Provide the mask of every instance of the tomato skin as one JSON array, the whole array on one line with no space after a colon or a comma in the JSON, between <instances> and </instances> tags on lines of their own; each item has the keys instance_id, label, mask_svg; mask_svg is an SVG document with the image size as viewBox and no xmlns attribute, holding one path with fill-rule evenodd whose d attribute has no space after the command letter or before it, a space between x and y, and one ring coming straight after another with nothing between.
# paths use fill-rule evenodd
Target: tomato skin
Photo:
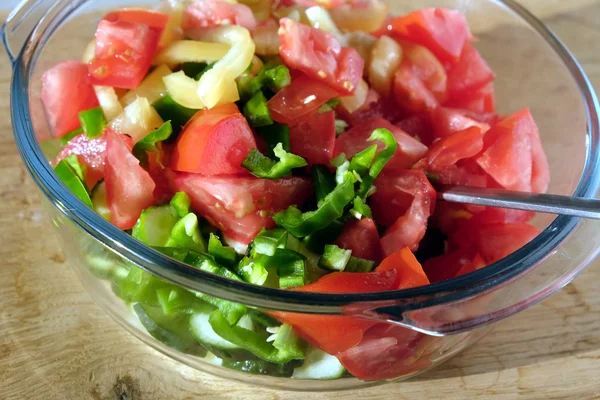
<instances>
[{"instance_id":1,"label":"tomato skin","mask_svg":"<svg viewBox=\"0 0 600 400\"><path fill-rule=\"evenodd\" d=\"M375 129L381 128L388 129L396 139L398 146L394 155L386 165L383 171L399 171L409 168L425 155L427 151L427 147L403 131L386 120L381 118L376 118L357 125L346 132L336 139L334 154L336 156L344 152L349 158L377 142L379 150L383 149L383 145L380 141L372 142L367 141Z\"/></svg>"},{"instance_id":2,"label":"tomato skin","mask_svg":"<svg viewBox=\"0 0 600 400\"><path fill-rule=\"evenodd\" d=\"M204 28L230 24L242 26L252 32L257 28L257 22L251 9L247 6L243 4L233 4L226 1L218 0L196 0L185 9L182 26L184 30L196 28Z\"/></svg>"},{"instance_id":3,"label":"tomato skin","mask_svg":"<svg viewBox=\"0 0 600 400\"><path fill-rule=\"evenodd\" d=\"M422 81L425 86L433 95L439 103L446 102L448 95L448 79L446 71L444 67L440 62L426 47L405 42L402 43L404 62L409 65L415 75Z\"/></svg>"},{"instance_id":4,"label":"tomato skin","mask_svg":"<svg viewBox=\"0 0 600 400\"><path fill-rule=\"evenodd\" d=\"M140 166L137 158L132 155L130 146L116 133L109 128L105 130L106 142L106 154L105 177L107 200L111 215L111 221L114 225L123 230L130 229L134 226L142 211L156 203L153 194L156 185L149 174Z\"/></svg>"},{"instance_id":5,"label":"tomato skin","mask_svg":"<svg viewBox=\"0 0 600 400\"><path fill-rule=\"evenodd\" d=\"M493 83L490 83L479 90L472 92L467 92L458 97L449 99L449 101L443 106L466 110L482 115L489 114L490 121L486 120L482 120L482 122L492 123L496 122L495 117L495 92Z\"/></svg>"},{"instance_id":6,"label":"tomato skin","mask_svg":"<svg viewBox=\"0 0 600 400\"><path fill-rule=\"evenodd\" d=\"M95 186L97 182L104 178L104 173L107 142L105 134L95 139L89 139L84 132L69 141L54 161L55 165L63 159L71 155L76 155L80 163L85 167L86 171L84 176L87 187L91 189Z\"/></svg>"},{"instance_id":7,"label":"tomato skin","mask_svg":"<svg viewBox=\"0 0 600 400\"><path fill-rule=\"evenodd\" d=\"M419 114L415 114L398 122L395 125L411 136L418 138L420 142L429 147L434 139L432 122L430 116L426 113Z\"/></svg>"},{"instance_id":8,"label":"tomato skin","mask_svg":"<svg viewBox=\"0 0 600 400\"><path fill-rule=\"evenodd\" d=\"M220 229L226 237L245 244L249 244L263 227L271 228L275 226L271 218L275 213L295 204L302 204L312 195L312 183L307 179L296 177L271 180L248 177L224 176L205 176L197 174L181 173L174 173L173 186L176 191L184 191L190 196L193 210L207 219L215 226Z\"/></svg>"},{"instance_id":9,"label":"tomato skin","mask_svg":"<svg viewBox=\"0 0 600 400\"><path fill-rule=\"evenodd\" d=\"M389 23L389 29L394 36L398 38L407 40L424 46L434 53L442 62L458 63L464 46L471 37L471 35L464 15L457 11L440 8L424 8L401 17L393 18Z\"/></svg>"},{"instance_id":10,"label":"tomato skin","mask_svg":"<svg viewBox=\"0 0 600 400\"><path fill-rule=\"evenodd\" d=\"M430 91L422 80L414 70L410 64L403 62L396 72L394 79L394 94L396 102L404 109L412 113L418 113L436 109L440 104L434 94Z\"/></svg>"},{"instance_id":11,"label":"tomato skin","mask_svg":"<svg viewBox=\"0 0 600 400\"><path fill-rule=\"evenodd\" d=\"M398 290L427 285L430 283L420 263L418 262L413 253L408 247L405 247L387 256L383 261L374 271L377 272L391 271L396 270L398 274L394 287Z\"/></svg>"},{"instance_id":12,"label":"tomato skin","mask_svg":"<svg viewBox=\"0 0 600 400\"><path fill-rule=\"evenodd\" d=\"M342 233L334 243L341 248L352 251L352 256L377 262L381 261L382 257L382 252L380 239L378 231L373 219L368 218L364 218L360 220L353 220L346 222L344 229Z\"/></svg>"},{"instance_id":13,"label":"tomato skin","mask_svg":"<svg viewBox=\"0 0 600 400\"><path fill-rule=\"evenodd\" d=\"M467 43L464 48L459 62L451 68L448 74L448 89L449 93L452 98L460 97L463 94L480 90L495 79L495 75L487 63L479 53L476 48Z\"/></svg>"},{"instance_id":14,"label":"tomato skin","mask_svg":"<svg viewBox=\"0 0 600 400\"><path fill-rule=\"evenodd\" d=\"M41 98L52 135L56 138L61 137L78 128L80 124L78 113L99 105L96 95L88 75L88 69L86 65L78 61L64 61L47 70L42 77L42 89Z\"/></svg>"},{"instance_id":15,"label":"tomato skin","mask_svg":"<svg viewBox=\"0 0 600 400\"><path fill-rule=\"evenodd\" d=\"M348 0L274 0L274 8L276 9L280 7L291 7L296 6L307 7L319 6L328 9L332 9L340 6L346 3Z\"/></svg>"},{"instance_id":16,"label":"tomato skin","mask_svg":"<svg viewBox=\"0 0 600 400\"><path fill-rule=\"evenodd\" d=\"M374 218L380 225L389 227L382 237L381 241L385 256L407 247L414 251L425 234L428 219L435 209L436 193L423 172L419 170L405 170L407 171L396 172L392 175L382 175L375 182L377 190L371 198L371 206Z\"/></svg>"},{"instance_id":17,"label":"tomato skin","mask_svg":"<svg viewBox=\"0 0 600 400\"><path fill-rule=\"evenodd\" d=\"M292 83L280 91L268 101L267 105L271 113L272 118L279 123L284 123L291 126L299 122L300 118L315 111L328 101L339 96L338 92L320 81L308 77L303 74L292 80Z\"/></svg>"},{"instance_id":18,"label":"tomato skin","mask_svg":"<svg viewBox=\"0 0 600 400\"><path fill-rule=\"evenodd\" d=\"M364 66L364 60L354 48L343 48L334 36L322 30L310 27L287 18L281 18L279 33L281 43L280 48L280 54L286 65L299 70L316 80L322 81L343 95L349 96L353 94L362 79Z\"/></svg>"},{"instance_id":19,"label":"tomato skin","mask_svg":"<svg viewBox=\"0 0 600 400\"><path fill-rule=\"evenodd\" d=\"M106 15L103 19L111 22L122 21L146 25L156 32L157 36L160 38L169 21L170 17L168 14L163 13L152 10L137 8L126 8L112 12Z\"/></svg>"},{"instance_id":20,"label":"tomato skin","mask_svg":"<svg viewBox=\"0 0 600 400\"><path fill-rule=\"evenodd\" d=\"M322 113L316 110L307 115L299 122L290 127L290 146L291 152L305 158L309 165L321 164L325 165L329 165L333 155L336 138L335 119L335 112L332 110Z\"/></svg>"},{"instance_id":21,"label":"tomato skin","mask_svg":"<svg viewBox=\"0 0 600 400\"><path fill-rule=\"evenodd\" d=\"M490 129L490 125L484 122L481 122L469 116L472 113L462 110L442 107L438 107L430 113L431 122L433 126L434 138L445 138L457 132L463 131L472 127L477 127L485 133Z\"/></svg>"},{"instance_id":22,"label":"tomato skin","mask_svg":"<svg viewBox=\"0 0 600 400\"><path fill-rule=\"evenodd\" d=\"M458 132L437 141L430 147L427 156L428 169L433 172L437 172L442 171L446 168L456 164L457 161L475 156L480 153L483 148L484 141L483 140L485 133L478 127L470 127L465 130Z\"/></svg>"},{"instance_id":23,"label":"tomato skin","mask_svg":"<svg viewBox=\"0 0 600 400\"><path fill-rule=\"evenodd\" d=\"M227 104L207 110L199 110L184 127L178 138L172 157L171 166L175 171L196 173L207 175L249 175L248 171L240 165L251 150L257 146L251 129L246 119L240 114L236 104Z\"/></svg>"},{"instance_id":24,"label":"tomato skin","mask_svg":"<svg viewBox=\"0 0 600 400\"><path fill-rule=\"evenodd\" d=\"M98 25L96 33L96 50L95 57L88 65L89 76L93 85L110 86L127 89L133 89L137 87L148 72L160 38L157 31L144 24L130 22L118 20L113 22L103 19Z\"/></svg>"},{"instance_id":25,"label":"tomato skin","mask_svg":"<svg viewBox=\"0 0 600 400\"><path fill-rule=\"evenodd\" d=\"M459 249L428 260L423 264L423 268L429 279L433 283L440 282L469 273L482 268L486 265L484 260L474 247L467 249Z\"/></svg>"},{"instance_id":26,"label":"tomato skin","mask_svg":"<svg viewBox=\"0 0 600 400\"><path fill-rule=\"evenodd\" d=\"M378 118L382 118L394 124L406 116L393 101L395 100L382 97L378 92L371 88L370 87L364 104L357 110L350 114L348 114L341 105L336 110L347 123L352 126L360 124L366 121Z\"/></svg>"}]
</instances>

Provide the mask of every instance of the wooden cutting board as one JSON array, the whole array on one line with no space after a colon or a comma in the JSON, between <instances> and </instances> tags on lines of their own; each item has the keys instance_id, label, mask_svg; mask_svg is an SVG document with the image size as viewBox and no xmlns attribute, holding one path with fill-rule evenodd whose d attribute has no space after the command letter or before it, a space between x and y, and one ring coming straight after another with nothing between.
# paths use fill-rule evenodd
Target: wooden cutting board
<instances>
[{"instance_id":1,"label":"wooden cutting board","mask_svg":"<svg viewBox=\"0 0 600 400\"><path fill-rule=\"evenodd\" d=\"M0 258L3 262L0 268L0 399L134 400L191 399L392 399L499 399L600 398L600 295L597 290L600 279L600 263L596 262L572 284L542 303L501 323L479 344L433 371L413 380L370 389L328 394L304 394L269 390L220 379L200 373L167 358L144 345L121 328L100 309L83 290L73 273L65 264L63 255L41 207L37 191L20 160L14 146L9 118L8 90L11 72L8 59L0 58L0 121ZM567 44L583 64L593 83L600 90L600 0L528 0L522 2L546 22Z\"/></svg>"}]
</instances>

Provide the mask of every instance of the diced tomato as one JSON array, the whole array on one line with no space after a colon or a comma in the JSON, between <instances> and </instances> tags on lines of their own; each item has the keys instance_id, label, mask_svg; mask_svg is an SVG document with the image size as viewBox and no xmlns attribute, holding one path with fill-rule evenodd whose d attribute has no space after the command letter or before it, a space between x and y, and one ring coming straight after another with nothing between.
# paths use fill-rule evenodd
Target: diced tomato
<instances>
[{"instance_id":1,"label":"diced tomato","mask_svg":"<svg viewBox=\"0 0 600 400\"><path fill-rule=\"evenodd\" d=\"M329 165L333 155L336 138L335 117L335 112L332 110L320 113L318 109L311 113L307 115L294 125L290 127L290 146L291 152L305 158L309 165L321 164L325 165Z\"/></svg>"},{"instance_id":2,"label":"diced tomato","mask_svg":"<svg viewBox=\"0 0 600 400\"><path fill-rule=\"evenodd\" d=\"M393 175L382 175L375 182L376 192L371 198L371 206L375 220L381 225L389 227L382 238L382 245L385 255L389 255L405 247L409 247L413 250L417 249L420 241L424 236L427 226L427 220L435 209L436 193L423 172L418 170L395 171Z\"/></svg>"},{"instance_id":3,"label":"diced tomato","mask_svg":"<svg viewBox=\"0 0 600 400\"><path fill-rule=\"evenodd\" d=\"M484 122L481 122L468 116L468 112L461 110L439 107L430 113L432 123L434 131L434 138L444 138L458 132L463 131L471 127L477 127L485 133L490 129L490 125Z\"/></svg>"},{"instance_id":4,"label":"diced tomato","mask_svg":"<svg viewBox=\"0 0 600 400\"><path fill-rule=\"evenodd\" d=\"M182 26L184 30L199 28L204 28L222 25L238 25L248 29L249 31L253 31L257 26L257 22L251 9L247 6L243 4L234 4L230 2L222 0L196 0L185 9Z\"/></svg>"},{"instance_id":5,"label":"diced tomato","mask_svg":"<svg viewBox=\"0 0 600 400\"><path fill-rule=\"evenodd\" d=\"M486 265L484 260L474 247L467 249L459 249L428 260L423 264L423 268L429 279L432 283L444 281L482 268Z\"/></svg>"},{"instance_id":6,"label":"diced tomato","mask_svg":"<svg viewBox=\"0 0 600 400\"><path fill-rule=\"evenodd\" d=\"M165 165L169 165L170 155L173 145L168 145L163 142L159 144L160 152L148 152L148 172L155 183L155 189L153 193L157 203L161 204L168 203L175 193L172 186L172 177L173 171L165 167Z\"/></svg>"},{"instance_id":7,"label":"diced tomato","mask_svg":"<svg viewBox=\"0 0 600 400\"><path fill-rule=\"evenodd\" d=\"M481 187L487 187L488 185L489 176L475 163L470 160L467 160L472 162L464 163L459 162L455 165L450 165L436 172L439 178L439 182L443 184L458 185Z\"/></svg>"},{"instance_id":8,"label":"diced tomato","mask_svg":"<svg viewBox=\"0 0 600 400\"><path fill-rule=\"evenodd\" d=\"M436 205L435 213L432 217L432 222L440 231L446 235L449 235L457 231L461 227L473 218L473 214L467 210L464 205L455 203L443 202L438 202Z\"/></svg>"},{"instance_id":9,"label":"diced tomato","mask_svg":"<svg viewBox=\"0 0 600 400\"><path fill-rule=\"evenodd\" d=\"M213 225L220 229L226 237L245 244L249 243L263 227L272 228L274 224L271 217L276 213L292 205L300 205L309 198L312 193L312 186L309 180L297 177L274 180L260 179L248 177L208 177L197 174L175 173L174 186L177 191L184 191L190 196L193 210L209 220Z\"/></svg>"},{"instance_id":10,"label":"diced tomato","mask_svg":"<svg viewBox=\"0 0 600 400\"><path fill-rule=\"evenodd\" d=\"M346 222L344 230L334 243L341 248L352 251L352 256L373 261L378 263L382 258L382 252L379 234L376 226L373 220L369 218L364 218L360 220L353 220Z\"/></svg>"},{"instance_id":11,"label":"diced tomato","mask_svg":"<svg viewBox=\"0 0 600 400\"><path fill-rule=\"evenodd\" d=\"M452 67L448 74L448 90L451 97L454 98L459 97L466 93L476 91L484 87L495 79L495 75L476 48L467 43L463 50L459 63Z\"/></svg>"},{"instance_id":12,"label":"diced tomato","mask_svg":"<svg viewBox=\"0 0 600 400\"><path fill-rule=\"evenodd\" d=\"M79 112L99 106L96 95L88 75L88 69L86 65L78 61L65 61L56 65L44 73L42 77L42 89L41 98L52 135L56 138L61 137L79 127L80 123L78 116Z\"/></svg>"},{"instance_id":13,"label":"diced tomato","mask_svg":"<svg viewBox=\"0 0 600 400\"><path fill-rule=\"evenodd\" d=\"M227 104L207 110L201 110L196 113L183 129L178 138L172 158L171 166L175 171L196 173L207 175L223 175L250 174L241 165L250 150L256 148L256 143L251 129L246 119L240 114L236 104Z\"/></svg>"},{"instance_id":14,"label":"diced tomato","mask_svg":"<svg viewBox=\"0 0 600 400\"><path fill-rule=\"evenodd\" d=\"M473 213L472 221L484 223L504 223L527 222L531 221L535 216L535 212L520 210L508 209L492 207L467 206L467 209Z\"/></svg>"},{"instance_id":15,"label":"diced tomato","mask_svg":"<svg viewBox=\"0 0 600 400\"><path fill-rule=\"evenodd\" d=\"M396 72L394 79L394 95L397 103L406 110L412 113L418 113L437 108L440 104L434 94L430 91L422 80L413 69L410 63L403 62Z\"/></svg>"},{"instance_id":16,"label":"diced tomato","mask_svg":"<svg viewBox=\"0 0 600 400\"><path fill-rule=\"evenodd\" d=\"M377 118L355 126L336 139L334 154L336 156L344 152L349 158L377 142L379 149L383 149L384 145L380 141L372 142L367 141L375 129L382 128L388 129L394 136L398 144L397 150L391 160L386 164L385 171L390 171L403 170L409 168L425 155L427 151L427 147L400 129L384 119Z\"/></svg>"},{"instance_id":17,"label":"diced tomato","mask_svg":"<svg viewBox=\"0 0 600 400\"><path fill-rule=\"evenodd\" d=\"M493 263L509 255L525 245L535 238L541 232L538 228L525 222L511 223L478 223L474 222L465 224L457 231L451 235L450 240L451 244L460 248L471 248L474 244L487 264Z\"/></svg>"},{"instance_id":18,"label":"diced tomato","mask_svg":"<svg viewBox=\"0 0 600 400\"><path fill-rule=\"evenodd\" d=\"M478 127L474 126L453 134L437 141L430 147L427 156L428 169L433 172L443 171L447 167L455 165L457 161L475 156L482 150L484 142L483 140L485 132Z\"/></svg>"},{"instance_id":19,"label":"diced tomato","mask_svg":"<svg viewBox=\"0 0 600 400\"><path fill-rule=\"evenodd\" d=\"M406 249L386 260L374 272L366 273L352 273L344 272L328 274L314 283L292 290L303 292L326 293L364 293L395 290L412 286L429 283L419 264L411 253ZM322 350L330 354L338 354L354 347L360 343L365 332L371 327L377 324L377 321L363 319L359 317L337 316L326 316L276 312L271 314L282 322L292 325L299 335Z\"/></svg>"},{"instance_id":20,"label":"diced tomato","mask_svg":"<svg viewBox=\"0 0 600 400\"><path fill-rule=\"evenodd\" d=\"M103 19L111 22L122 21L146 25L156 32L157 36L160 38L169 21L170 17L168 14L163 13L152 10L139 8L127 8L109 13Z\"/></svg>"},{"instance_id":21,"label":"diced tomato","mask_svg":"<svg viewBox=\"0 0 600 400\"><path fill-rule=\"evenodd\" d=\"M496 121L494 120L495 114L495 93L493 83L490 83L478 91L463 94L456 98L452 98L444 105L448 107L467 110L476 113L486 115L491 113L492 123ZM491 122L486 120L482 122Z\"/></svg>"},{"instance_id":22,"label":"diced tomato","mask_svg":"<svg viewBox=\"0 0 600 400\"><path fill-rule=\"evenodd\" d=\"M367 95L364 105L349 115L342 107L338 107L336 110L343 119L352 126L357 125L363 122L377 118L382 118L394 123L395 123L406 116L395 103L393 99L388 99L383 97L376 91L370 88Z\"/></svg>"},{"instance_id":23,"label":"diced tomato","mask_svg":"<svg viewBox=\"0 0 600 400\"><path fill-rule=\"evenodd\" d=\"M433 128L431 119L427 113L423 113L419 114L416 114L400 121L395 125L411 136L417 138L426 146L430 146L434 138L433 133Z\"/></svg>"},{"instance_id":24,"label":"diced tomato","mask_svg":"<svg viewBox=\"0 0 600 400\"><path fill-rule=\"evenodd\" d=\"M550 170L547 158L542 145L539 133L539 130L529 110L527 109L521 111L513 116L521 121L520 126L527 126L527 131L530 135L532 155L532 174L531 189L533 192L542 193L546 192L548 188L550 179Z\"/></svg>"},{"instance_id":25,"label":"diced tomato","mask_svg":"<svg viewBox=\"0 0 600 400\"><path fill-rule=\"evenodd\" d=\"M160 37L155 30L145 24L118 20L118 21L101 20L96 31L96 42L95 57L88 65L88 69L92 83L96 85L111 86L120 88L133 89L137 87L146 75L151 65L152 59L156 51Z\"/></svg>"},{"instance_id":26,"label":"diced tomato","mask_svg":"<svg viewBox=\"0 0 600 400\"><path fill-rule=\"evenodd\" d=\"M156 185L149 174L140 166L137 158L131 154L131 149L119 135L110 129L106 129L104 136L106 136L106 154L105 177L107 200L111 215L111 221L114 225L123 230L130 229L134 226L142 211L156 203L153 194Z\"/></svg>"},{"instance_id":27,"label":"diced tomato","mask_svg":"<svg viewBox=\"0 0 600 400\"><path fill-rule=\"evenodd\" d=\"M352 95L358 86L363 74L364 60L354 48L343 48L334 36L322 30L310 27L285 17L280 22L279 36L281 41L280 54L284 61L289 67L298 69L314 79L324 82L343 95Z\"/></svg>"},{"instance_id":28,"label":"diced tomato","mask_svg":"<svg viewBox=\"0 0 600 400\"><path fill-rule=\"evenodd\" d=\"M319 6L324 8L329 9L335 8L347 3L347 0L274 0L274 8L285 7L292 7L294 6L307 7Z\"/></svg>"},{"instance_id":29,"label":"diced tomato","mask_svg":"<svg viewBox=\"0 0 600 400\"><path fill-rule=\"evenodd\" d=\"M278 122L293 125L299 122L300 118L318 109L325 103L334 98L339 96L338 92L322 82L312 79L304 75L298 77L293 79L291 84L286 87L269 100L267 104L273 119Z\"/></svg>"},{"instance_id":30,"label":"diced tomato","mask_svg":"<svg viewBox=\"0 0 600 400\"><path fill-rule=\"evenodd\" d=\"M430 283L420 263L418 262L413 253L408 247L405 247L387 256L379 266L375 270L375 272L381 272L395 270L398 272L395 289L404 289L426 285Z\"/></svg>"},{"instance_id":31,"label":"diced tomato","mask_svg":"<svg viewBox=\"0 0 600 400\"><path fill-rule=\"evenodd\" d=\"M532 138L537 137L537 128L528 110L524 110L504 119L494 126L486 135L484 152L477 158L477 162L498 184L507 189L512 190L531 191L532 183L532 166L533 162L532 149Z\"/></svg>"},{"instance_id":32,"label":"diced tomato","mask_svg":"<svg viewBox=\"0 0 600 400\"><path fill-rule=\"evenodd\" d=\"M107 142L105 134L95 139L89 139L84 132L70 140L56 158L54 164L71 155L77 155L79 161L85 168L85 181L88 188L92 189L98 181L104 178L104 174Z\"/></svg>"},{"instance_id":33,"label":"diced tomato","mask_svg":"<svg viewBox=\"0 0 600 400\"><path fill-rule=\"evenodd\" d=\"M405 42L402 43L403 53L403 63L409 65L415 75L422 81L424 85L434 96L439 103L446 102L448 95L448 78L445 68L432 52L427 49L426 47Z\"/></svg>"},{"instance_id":34,"label":"diced tomato","mask_svg":"<svg viewBox=\"0 0 600 400\"><path fill-rule=\"evenodd\" d=\"M464 47L471 36L465 17L458 11L439 8L424 8L401 17L393 18L389 23L392 34L398 38L403 39L425 46L430 50L443 62L447 62L458 63Z\"/></svg>"}]
</instances>

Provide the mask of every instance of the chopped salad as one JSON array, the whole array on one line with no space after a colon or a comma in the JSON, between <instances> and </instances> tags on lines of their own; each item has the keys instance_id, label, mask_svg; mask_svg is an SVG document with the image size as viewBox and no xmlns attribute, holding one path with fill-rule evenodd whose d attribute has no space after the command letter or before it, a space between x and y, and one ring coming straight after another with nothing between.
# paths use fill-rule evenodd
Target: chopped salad
<instances>
[{"instance_id":1,"label":"chopped salad","mask_svg":"<svg viewBox=\"0 0 600 400\"><path fill-rule=\"evenodd\" d=\"M534 215L530 212L436 202L435 182L536 192L547 191L550 171L535 122L528 109L504 116L497 113L494 102L494 73L478 51L463 14L449 9L425 8L396 18L389 15L385 0L197 0L190 2L174 2L160 10L124 9L104 15L82 59L61 62L43 74L42 100L53 139L60 151L51 162L59 178L84 204L143 243L190 266L237 281L293 291L342 294L393 291L450 279L479 269L512 253L535 237L540 231L528 223ZM426 336L401 327L355 317L268 312L180 288L90 247L87 257L92 273L111 282L114 292L129 304L150 335L176 349L244 372L305 379L334 379L350 376L365 380L391 379L427 367Z\"/></svg>"}]
</instances>

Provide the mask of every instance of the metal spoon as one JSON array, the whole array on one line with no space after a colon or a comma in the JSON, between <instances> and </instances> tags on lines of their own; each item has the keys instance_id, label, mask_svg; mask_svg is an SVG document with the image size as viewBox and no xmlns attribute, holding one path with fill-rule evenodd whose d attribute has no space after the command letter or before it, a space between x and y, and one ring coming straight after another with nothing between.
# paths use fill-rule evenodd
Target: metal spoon
<instances>
[{"instance_id":1,"label":"metal spoon","mask_svg":"<svg viewBox=\"0 0 600 400\"><path fill-rule=\"evenodd\" d=\"M513 191L465 186L443 185L436 185L437 198L444 201L467 204L514 209L544 213L565 215L595 219L600 219L600 200L550 194L541 194Z\"/></svg>"}]
</instances>

